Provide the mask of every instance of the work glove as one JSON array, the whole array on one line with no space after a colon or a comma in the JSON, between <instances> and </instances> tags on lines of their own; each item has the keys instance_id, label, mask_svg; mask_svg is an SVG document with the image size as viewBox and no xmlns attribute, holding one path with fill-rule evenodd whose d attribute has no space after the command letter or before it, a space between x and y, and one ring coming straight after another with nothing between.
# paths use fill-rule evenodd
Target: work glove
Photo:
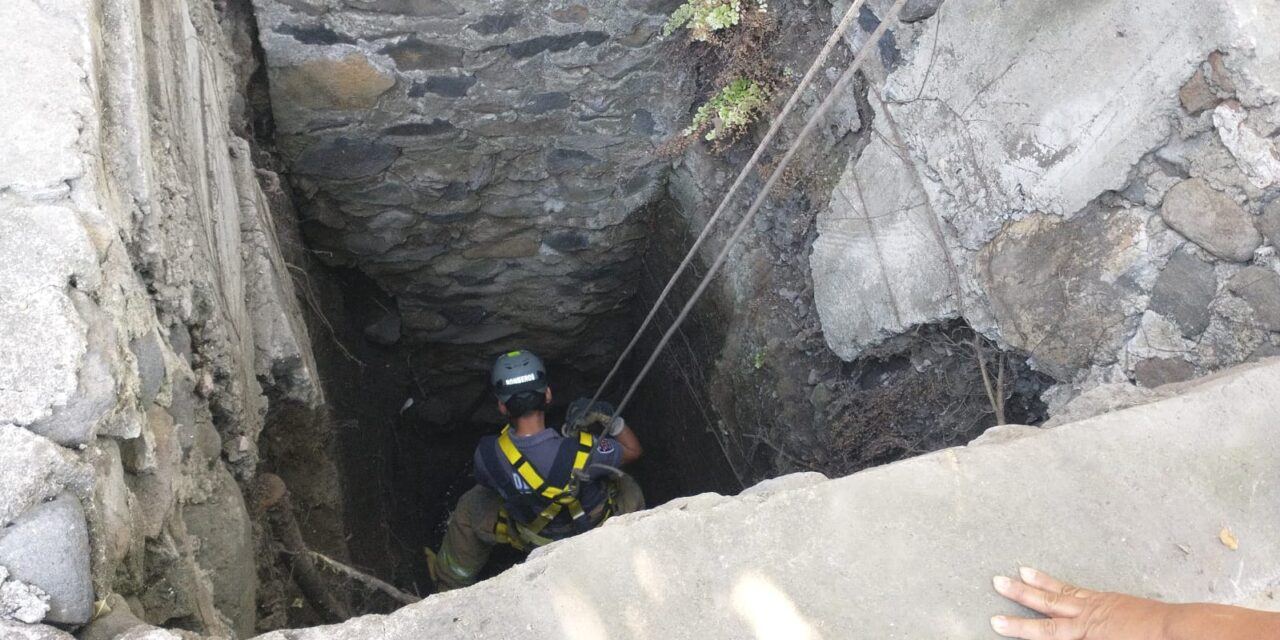
<instances>
[{"instance_id":1,"label":"work glove","mask_svg":"<svg viewBox=\"0 0 1280 640\"><path fill-rule=\"evenodd\" d=\"M627 427L624 419L620 416L615 417L609 422L606 434L611 437L616 437Z\"/></svg>"},{"instance_id":2,"label":"work glove","mask_svg":"<svg viewBox=\"0 0 1280 640\"><path fill-rule=\"evenodd\" d=\"M613 405L603 401L599 401L593 405L587 398L581 398L571 403L568 409L565 422L561 429L561 434L568 438L575 438L582 429L595 434L610 435L612 431L611 417L614 411Z\"/></svg>"}]
</instances>

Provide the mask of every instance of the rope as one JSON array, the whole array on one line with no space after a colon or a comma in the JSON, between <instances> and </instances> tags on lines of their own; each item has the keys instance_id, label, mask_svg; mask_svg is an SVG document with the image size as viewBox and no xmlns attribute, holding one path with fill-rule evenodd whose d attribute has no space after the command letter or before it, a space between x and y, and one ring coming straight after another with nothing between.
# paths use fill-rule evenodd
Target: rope
<instances>
[{"instance_id":1,"label":"rope","mask_svg":"<svg viewBox=\"0 0 1280 640\"><path fill-rule=\"evenodd\" d=\"M803 93L810 85L848 29L857 18L866 0L855 0L834 30L779 114L775 117L768 131L710 218L674 273L670 278L646 317L591 399L592 404L599 400L605 390L617 375L626 359L632 352L683 274L692 263L698 251L718 221L728 209L731 202L780 130L783 123L798 103Z\"/></svg>"},{"instance_id":2,"label":"rope","mask_svg":"<svg viewBox=\"0 0 1280 640\"><path fill-rule=\"evenodd\" d=\"M852 80L871 52L877 49L880 40L891 24L895 23L906 0L897 0L868 40L859 51L853 62L848 66L817 110L807 121L796 140L792 142L787 151L750 207L741 220L673 324L663 336L614 413L614 418L623 411L656 361L726 261L730 252L754 220L770 193L781 177L798 151L817 127L820 120L826 116Z\"/></svg>"}]
</instances>

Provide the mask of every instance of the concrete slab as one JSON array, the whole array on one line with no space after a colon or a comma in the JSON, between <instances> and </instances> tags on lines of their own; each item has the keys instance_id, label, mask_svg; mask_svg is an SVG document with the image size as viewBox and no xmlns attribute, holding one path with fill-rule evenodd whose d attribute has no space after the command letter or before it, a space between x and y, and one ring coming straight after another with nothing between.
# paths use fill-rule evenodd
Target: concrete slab
<instances>
[{"instance_id":1,"label":"concrete slab","mask_svg":"<svg viewBox=\"0 0 1280 640\"><path fill-rule=\"evenodd\" d=\"M1280 359L1183 387L1183 395L1000 443L947 450L835 480L777 492L729 498L709 494L680 500L655 510L620 518L593 532L546 548L526 563L470 589L438 595L389 616L367 616L342 625L264 635L262 640L325 640L447 638L864 638L869 639L992 638L988 616L1016 610L992 591L989 578L1027 563L1092 587L1180 601L1247 602L1280 582L1280 449L1274 445L1280 435ZM1225 527L1240 540L1236 551L1218 540Z\"/></svg>"}]
</instances>

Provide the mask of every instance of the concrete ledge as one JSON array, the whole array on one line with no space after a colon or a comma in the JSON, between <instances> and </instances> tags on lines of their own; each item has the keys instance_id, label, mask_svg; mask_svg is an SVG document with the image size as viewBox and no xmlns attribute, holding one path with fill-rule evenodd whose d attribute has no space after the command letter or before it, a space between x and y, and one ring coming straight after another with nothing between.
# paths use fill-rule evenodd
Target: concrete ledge
<instances>
[{"instance_id":1,"label":"concrete ledge","mask_svg":"<svg viewBox=\"0 0 1280 640\"><path fill-rule=\"evenodd\" d=\"M990 577L1028 563L1091 586L1180 601L1266 602L1257 598L1280 581L1280 360L1220 374L1176 397L1006 442L948 450L827 482L736 498L706 495L680 500L653 511L617 519L601 529L547 548L528 562L471 589L435 596L390 616L370 616L332 627L266 635L273 640L463 638L989 638L988 616L1015 610L990 590ZM1217 537L1228 526L1239 540L1239 550L1227 549Z\"/></svg>"}]
</instances>

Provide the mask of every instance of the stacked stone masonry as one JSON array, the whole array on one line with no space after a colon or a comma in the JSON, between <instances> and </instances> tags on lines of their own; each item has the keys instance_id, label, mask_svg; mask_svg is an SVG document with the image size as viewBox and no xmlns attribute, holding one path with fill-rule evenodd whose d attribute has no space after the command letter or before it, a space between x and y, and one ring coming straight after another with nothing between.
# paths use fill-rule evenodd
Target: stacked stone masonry
<instances>
[{"instance_id":1,"label":"stacked stone masonry","mask_svg":"<svg viewBox=\"0 0 1280 640\"><path fill-rule=\"evenodd\" d=\"M178 638L147 625L173 624L224 638L254 633L256 579L249 519L237 481L250 478L258 461L256 444L267 405L266 393L309 405L319 401L309 343L274 235L271 213L250 155L250 144L232 131L243 119L241 70L247 61L235 54L213 3L196 0L11 0L0 9L0 202L0 637L65 638L61 632L31 622L78 626L103 613L109 595L138 621L129 637Z\"/></svg>"},{"instance_id":2,"label":"stacked stone masonry","mask_svg":"<svg viewBox=\"0 0 1280 640\"><path fill-rule=\"evenodd\" d=\"M584 370L599 370L625 337L624 304L635 291L633 272L645 232L638 210L661 193L665 174L654 147L671 136L688 104L678 89L682 74L664 58L657 34L672 3L657 0L575 3L570 1L498 3L466 0L254 0L269 68L278 142L293 174L308 237L322 261L359 268L394 298L401 332L413 342L468 346L461 354L520 344ZM379 341L395 341L401 336L378 329Z\"/></svg>"}]
</instances>

